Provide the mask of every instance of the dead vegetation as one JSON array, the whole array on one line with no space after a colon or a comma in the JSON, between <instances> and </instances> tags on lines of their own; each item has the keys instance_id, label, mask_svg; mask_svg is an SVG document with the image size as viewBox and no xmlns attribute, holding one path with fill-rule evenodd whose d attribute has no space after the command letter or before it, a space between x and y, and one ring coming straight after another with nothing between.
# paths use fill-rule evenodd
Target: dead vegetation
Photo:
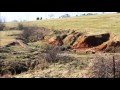
<instances>
[{"instance_id":1,"label":"dead vegetation","mask_svg":"<svg viewBox=\"0 0 120 90\"><path fill-rule=\"evenodd\" d=\"M18 75L13 76L17 78L23 77L21 78L34 78L32 77L37 78L72 78L79 77L77 78L82 77L86 77L82 74L84 73L88 73L87 72L86 68L88 67L89 61L90 58L82 57L76 58L78 57L68 56L59 56L59 61L55 63L50 64L48 68L43 70L41 70L31 71L27 73L23 73L19 75Z\"/></svg>"},{"instance_id":2,"label":"dead vegetation","mask_svg":"<svg viewBox=\"0 0 120 90\"><path fill-rule=\"evenodd\" d=\"M0 49L0 72L1 76L4 76L8 74L11 75L15 75L32 70L43 70L48 69L49 66L57 63L61 63L65 65L72 62L72 64L68 65L70 69L68 72L68 73L72 73L70 66L72 66L75 70L75 68L79 68L80 69L88 66L89 62L89 61L85 59L87 61L73 61L78 59L76 58L72 58L68 56L60 56L63 51L68 52L72 50L76 50L76 52L82 51L80 52L83 52L84 51L86 55L92 54L96 54L96 51L100 52L100 51L104 52L115 53L120 51L120 40L115 37L113 38L112 34L108 33L101 34L95 35L91 35L79 32L73 31L60 31L52 30L41 27L42 28L33 27L25 28L24 26L24 29L22 33L17 39L21 39L22 40L18 40L8 43L10 44L5 45L5 47L1 48ZM113 77L112 67L109 67L112 65L112 61L107 60L102 58L98 59L96 57L93 63L95 63L94 64L91 70L93 71L93 72L91 77L95 77L102 78L100 77L106 78ZM36 45L32 45L36 42L39 42L40 44L42 43L43 45L40 45L36 43ZM119 67L117 66L116 67L119 71ZM81 55L83 55L80 53L75 53ZM69 75L67 74L66 76L68 77ZM32 43L31 45L29 44ZM78 76L80 75L79 73Z\"/></svg>"},{"instance_id":3,"label":"dead vegetation","mask_svg":"<svg viewBox=\"0 0 120 90\"><path fill-rule=\"evenodd\" d=\"M30 71L28 70L40 69L42 70L48 67L50 63L55 63L59 61L59 59L57 55L61 52L60 51L59 47L55 47L50 45L50 46L47 47L43 49L41 48L34 48L29 46L29 49L28 47L24 48L20 48L15 46L16 47L8 47L0 48L0 75L3 76L7 74L12 75L19 74L23 72ZM23 50L21 50L19 51L18 48ZM11 52L11 56L10 54ZM14 50L15 49L17 50Z\"/></svg>"},{"instance_id":4,"label":"dead vegetation","mask_svg":"<svg viewBox=\"0 0 120 90\"><path fill-rule=\"evenodd\" d=\"M119 67L120 63L120 58L119 60L120 56L118 55L113 55L115 56L111 55L107 56L109 57L103 56L99 56L99 55L93 60L92 64L93 62L93 66L91 68L91 72L93 73L89 73L92 75L89 77L96 78L120 78L120 65Z\"/></svg>"},{"instance_id":5,"label":"dead vegetation","mask_svg":"<svg viewBox=\"0 0 120 90\"><path fill-rule=\"evenodd\" d=\"M44 40L44 37L50 32L49 29L43 28L42 27L38 29L38 28L31 27L29 28L24 29L22 34L20 35L19 39L23 40L25 43L34 42L42 40Z\"/></svg>"},{"instance_id":6,"label":"dead vegetation","mask_svg":"<svg viewBox=\"0 0 120 90\"><path fill-rule=\"evenodd\" d=\"M28 27L28 23L25 22L21 23L16 23L16 25L12 27L10 25L6 26L4 24L0 23L0 30L2 33L1 38L0 36L1 43L2 41L1 46L5 46L4 47L0 47L0 73L1 77L6 77L6 75L8 75L17 76L21 78L18 74L30 74L32 75L27 77L34 77L43 78L50 77L55 78L53 77L67 78L71 77L76 78L74 77L80 78L84 77L89 78L87 77L94 78L120 78L120 44L120 39L117 35L119 31L118 22L116 17L115 21L114 18L110 16L108 19L108 16L101 19L101 16L96 18L92 17L80 18L80 22L78 18L73 18L73 20L66 20L64 23L64 20L58 22L58 20L52 20L45 22L44 21L39 24L35 22L31 23ZM56 27L56 29L53 28L49 29L43 27L39 27L42 26L40 25L47 26L48 23L49 28L52 26ZM16 30L21 31L13 34L12 30ZM2 31L7 30L11 32L2 32ZM69 29L67 30L62 30L60 28ZM108 33L109 32L113 32L114 29L115 36L113 33ZM74 29L76 30L71 30L68 28ZM107 33L106 32L102 33L103 31L107 31ZM81 31L85 33L78 32ZM91 22L95 22L96 23L91 23ZM57 28L60 29L60 30L57 30Z\"/></svg>"}]
</instances>

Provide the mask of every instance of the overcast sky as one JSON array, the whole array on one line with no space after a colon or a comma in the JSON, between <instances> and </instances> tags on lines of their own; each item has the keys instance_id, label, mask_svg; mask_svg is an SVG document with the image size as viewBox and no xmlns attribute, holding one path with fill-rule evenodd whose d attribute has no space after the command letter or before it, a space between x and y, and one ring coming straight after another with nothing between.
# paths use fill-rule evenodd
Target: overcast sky
<instances>
[{"instance_id":1,"label":"overcast sky","mask_svg":"<svg viewBox=\"0 0 120 90\"><path fill-rule=\"evenodd\" d=\"M50 13L51 14L54 14L54 18L57 18L62 15L66 14L70 14L71 16L80 15L84 13L97 13L101 14L103 12L1 12L1 16L3 19L4 17L7 22L15 20L21 21L22 20L36 20L36 17L42 17L44 19L49 18ZM115 13L113 12L104 12L107 13Z\"/></svg>"}]
</instances>

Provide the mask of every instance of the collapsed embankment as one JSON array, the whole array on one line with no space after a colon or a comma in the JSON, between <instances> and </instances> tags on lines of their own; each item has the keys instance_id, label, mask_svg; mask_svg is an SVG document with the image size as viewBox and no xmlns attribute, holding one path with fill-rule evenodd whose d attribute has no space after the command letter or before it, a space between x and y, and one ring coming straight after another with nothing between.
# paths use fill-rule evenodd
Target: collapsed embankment
<instances>
[{"instance_id":1,"label":"collapsed embankment","mask_svg":"<svg viewBox=\"0 0 120 90\"><path fill-rule=\"evenodd\" d=\"M49 39L48 40L49 43L55 45L66 46L71 48L72 49L80 50L82 49L86 49L98 51L104 51L109 52L111 49L113 53L114 52L118 49L115 49L120 47L120 39L115 36L115 35L110 33L106 33L94 35L84 34L78 32L72 31L74 32L64 34L62 35L55 35L53 36ZM114 51L113 49L114 47ZM63 37L65 38L62 38Z\"/></svg>"}]
</instances>

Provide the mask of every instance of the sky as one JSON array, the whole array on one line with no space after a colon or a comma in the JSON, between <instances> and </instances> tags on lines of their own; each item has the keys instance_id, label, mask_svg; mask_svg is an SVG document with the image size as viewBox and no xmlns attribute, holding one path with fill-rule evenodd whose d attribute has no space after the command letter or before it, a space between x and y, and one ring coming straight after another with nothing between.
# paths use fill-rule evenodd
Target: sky
<instances>
[{"instance_id":1,"label":"sky","mask_svg":"<svg viewBox=\"0 0 120 90\"><path fill-rule=\"evenodd\" d=\"M49 15L53 14L55 19L56 18L57 18L62 15L66 14L70 14L70 16L74 16L79 15L86 13L97 13L101 14L104 12L1 12L0 11L1 15L0 17L4 18L6 22L9 22L15 20L19 21L28 20L26 21L36 20L37 17L42 17L43 19L47 19L45 18L49 19L50 18ZM105 14L108 13L116 13L114 12L105 12Z\"/></svg>"}]
</instances>

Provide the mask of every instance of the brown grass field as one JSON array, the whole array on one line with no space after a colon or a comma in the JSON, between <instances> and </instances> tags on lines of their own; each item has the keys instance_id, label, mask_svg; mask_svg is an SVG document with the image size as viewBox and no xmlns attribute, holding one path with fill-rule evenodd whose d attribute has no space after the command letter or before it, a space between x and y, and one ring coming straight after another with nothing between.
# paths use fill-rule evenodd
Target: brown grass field
<instances>
[{"instance_id":1,"label":"brown grass field","mask_svg":"<svg viewBox=\"0 0 120 90\"><path fill-rule=\"evenodd\" d=\"M119 60L120 52L119 54L120 48L120 47L117 47L117 52L115 53L106 52L88 53L85 52L85 49L73 50L75 49L64 51L57 51L58 49L56 51L52 50L55 49L49 43L44 40L40 40L36 42L31 42L26 44L20 40L16 39L23 31L24 30L3 30L5 31L0 31L0 60L1 58L0 65L0 70L1 78L14 78L65 78L84 78L101 77L110 78L114 76L111 73L113 69L109 68L109 67L113 65L112 62L113 58L112 58L114 55L117 64L116 68L119 72L119 64L120 58ZM66 31L69 31L69 33L74 30L75 32L82 33L89 36L92 35L99 35L105 33L111 33L109 34L113 36L111 37L110 37L109 41L112 40L120 41L120 14L106 14L102 15L98 15L82 16L59 19L57 19L44 20L36 21L22 22L22 25L26 27L39 27L37 28L43 27L47 28L51 30L50 33L53 33L52 29L57 31L57 30L63 33ZM99 60L103 60L105 63L105 67L103 68L107 70L106 71L102 71L101 67L103 67L103 63L98 64L99 68L98 66L95 70L93 70L94 63ZM7 28L17 28L18 23L7 23L5 24ZM71 41L73 40L72 38L68 38L69 41L66 45ZM96 70L95 74L96 76L93 75L93 71L95 71ZM22 45L26 45L28 47L22 47ZM64 45L60 47L58 45L58 48L64 47ZM46 38L50 38L47 35L46 36ZM88 50L94 50L90 48L89 48ZM14 45L10 44L14 42ZM11 76L11 73L15 73L13 74ZM9 45L9 47L6 46ZM1 75L4 74L3 76Z\"/></svg>"}]
</instances>

